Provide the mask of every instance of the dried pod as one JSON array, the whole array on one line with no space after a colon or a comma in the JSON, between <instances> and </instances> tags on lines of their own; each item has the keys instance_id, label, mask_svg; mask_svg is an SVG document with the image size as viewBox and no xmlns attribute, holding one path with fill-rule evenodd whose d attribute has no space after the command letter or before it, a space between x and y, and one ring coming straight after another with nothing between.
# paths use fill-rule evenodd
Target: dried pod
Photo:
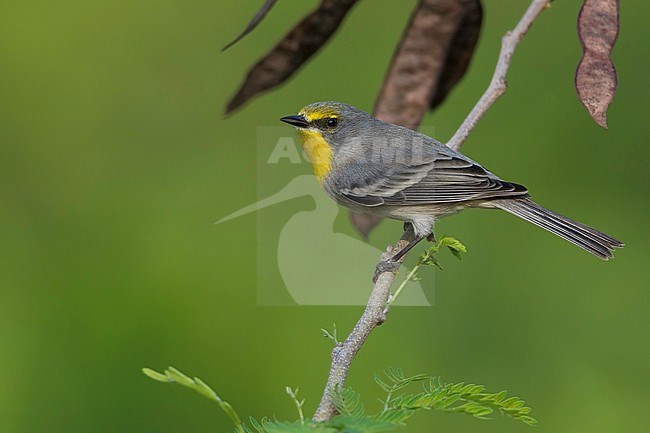
<instances>
[{"instance_id":1,"label":"dried pod","mask_svg":"<svg viewBox=\"0 0 650 433\"><path fill-rule=\"evenodd\" d=\"M258 11L248 24L244 30L233 40L222 49L222 52L226 50L238 42L253 30L260 23L275 4L278 0L266 0L262 7Z\"/></svg>"},{"instance_id":2,"label":"dried pod","mask_svg":"<svg viewBox=\"0 0 650 433\"><path fill-rule=\"evenodd\" d=\"M322 47L336 31L346 15L358 0L323 0L317 8L305 17L268 53L251 68L239 90L227 105L226 114L240 107L255 96L282 83L294 73Z\"/></svg>"},{"instance_id":3,"label":"dried pod","mask_svg":"<svg viewBox=\"0 0 650 433\"><path fill-rule=\"evenodd\" d=\"M380 93L375 105L374 115L382 120L415 129L419 127L421 120L428 109L432 109L441 103L466 72L478 38L482 22L482 8L479 0L421 0L415 8L394 54ZM350 212L350 222L364 238L382 219L373 215Z\"/></svg>"},{"instance_id":4,"label":"dried pod","mask_svg":"<svg viewBox=\"0 0 650 433\"><path fill-rule=\"evenodd\" d=\"M374 110L376 116L382 120L408 127L416 130L428 108L433 107L441 102L453 86L462 76L467 68L479 33L482 19L482 9L479 0L421 0L413 11L408 25L394 54Z\"/></svg>"},{"instance_id":5,"label":"dried pod","mask_svg":"<svg viewBox=\"0 0 650 433\"><path fill-rule=\"evenodd\" d=\"M583 47L583 55L577 68L575 79L575 85L579 98L597 124L607 129L606 118L606 111L614 98L617 86L617 73L611 58L611 53L617 38L619 25L619 0L585 0L578 17L578 34Z\"/></svg>"}]
</instances>

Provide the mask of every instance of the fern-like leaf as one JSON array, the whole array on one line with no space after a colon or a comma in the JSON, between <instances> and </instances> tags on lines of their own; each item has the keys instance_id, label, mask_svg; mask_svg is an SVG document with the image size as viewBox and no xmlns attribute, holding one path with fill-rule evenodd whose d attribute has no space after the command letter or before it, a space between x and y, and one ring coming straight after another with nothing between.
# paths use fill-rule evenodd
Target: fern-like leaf
<instances>
[{"instance_id":1,"label":"fern-like leaf","mask_svg":"<svg viewBox=\"0 0 650 433\"><path fill-rule=\"evenodd\" d=\"M186 387L192 389L207 398L217 403L222 410L227 414L232 421L238 433L246 433L242 423L238 415L232 406L226 401L222 400L214 390L197 377L191 378L181 372L173 367L170 367L162 373L157 372L148 368L142 368L143 373L154 380L166 383L177 383Z\"/></svg>"},{"instance_id":2,"label":"fern-like leaf","mask_svg":"<svg viewBox=\"0 0 650 433\"><path fill-rule=\"evenodd\" d=\"M257 421L253 416L249 417L249 423L252 427L254 429L251 429L248 425L244 424L243 423L243 427L247 433L265 433L266 429L265 431L264 425L269 422L267 417L265 417L260 420L262 421Z\"/></svg>"},{"instance_id":3,"label":"fern-like leaf","mask_svg":"<svg viewBox=\"0 0 650 433\"><path fill-rule=\"evenodd\" d=\"M302 409L305 400L298 399L298 389L286 388L286 392L292 399L297 408L300 419L295 422L272 420L265 417L259 421L251 417L246 424L242 423L239 417L230 404L219 397L214 390L197 377L191 378L172 367L161 373L146 368L142 371L152 379L166 383L177 383L195 391L218 404L234 423L237 433L397 433L403 429L405 421L417 411L435 409L450 412L467 414L483 420L496 412L533 426L538 422L528 414L532 411L519 397L508 397L507 392L488 393L484 386L464 383L444 383L438 378L423 374L408 376L399 368L387 368L382 376L375 375L375 381L387 393L382 412L376 415L366 415L364 406L359 395L351 388L337 388L330 395L339 415L323 422L316 422L305 418ZM425 382L423 392L394 395L412 384Z\"/></svg>"},{"instance_id":4,"label":"fern-like leaf","mask_svg":"<svg viewBox=\"0 0 650 433\"><path fill-rule=\"evenodd\" d=\"M354 418L347 415L339 415L326 422L326 426L333 428L335 431L345 433L394 433L401 430L401 426L395 423L388 422L371 417Z\"/></svg>"},{"instance_id":5,"label":"fern-like leaf","mask_svg":"<svg viewBox=\"0 0 650 433\"><path fill-rule=\"evenodd\" d=\"M370 417L353 417L346 415L338 415L329 420L322 422L316 422L310 421L304 424L297 422L275 421L270 421L263 425L263 433L397 433L401 427L395 424L374 419Z\"/></svg>"},{"instance_id":6,"label":"fern-like leaf","mask_svg":"<svg viewBox=\"0 0 650 433\"><path fill-rule=\"evenodd\" d=\"M480 419L486 419L495 411L530 425L534 425L538 422L529 415L531 409L525 406L525 402L517 397L506 398L508 392L504 391L496 393L487 393L484 386L464 383L450 384L444 384L437 378L429 378L429 382L424 391L416 394L406 394L388 399L385 403L385 410L375 418L381 420L395 422L403 422L407 419L417 410L422 409L426 410L435 409L450 412L467 414Z\"/></svg>"},{"instance_id":7,"label":"fern-like leaf","mask_svg":"<svg viewBox=\"0 0 650 433\"><path fill-rule=\"evenodd\" d=\"M342 415L349 416L350 418L357 419L362 418L365 412L364 404L361 401L359 394L350 388L337 388L331 392L331 399L337 410Z\"/></svg>"},{"instance_id":8,"label":"fern-like leaf","mask_svg":"<svg viewBox=\"0 0 650 433\"><path fill-rule=\"evenodd\" d=\"M323 433L335 433L335 430L324 425L318 425L314 423L301 424L300 422L271 421L264 425L265 433L312 433L316 432Z\"/></svg>"},{"instance_id":9,"label":"fern-like leaf","mask_svg":"<svg viewBox=\"0 0 650 433\"><path fill-rule=\"evenodd\" d=\"M383 382L382 379L375 375L375 381L387 392L395 392L413 383L422 381L429 380L431 376L424 374L419 374L406 377L401 368L390 367L384 370L384 374L390 383Z\"/></svg>"}]
</instances>

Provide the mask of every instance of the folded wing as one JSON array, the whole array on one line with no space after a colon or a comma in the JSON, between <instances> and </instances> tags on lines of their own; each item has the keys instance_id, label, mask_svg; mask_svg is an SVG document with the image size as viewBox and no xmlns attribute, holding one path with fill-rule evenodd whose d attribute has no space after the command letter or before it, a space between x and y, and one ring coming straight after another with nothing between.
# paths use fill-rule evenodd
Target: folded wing
<instances>
[{"instance_id":1,"label":"folded wing","mask_svg":"<svg viewBox=\"0 0 650 433\"><path fill-rule=\"evenodd\" d=\"M345 180L336 189L347 199L364 206L395 205L405 206L464 202L527 195L527 190L524 186L502 180L473 161L450 150L449 152L432 152L416 164L391 164L353 163L346 167L347 174L344 179L351 179L345 185Z\"/></svg>"}]
</instances>

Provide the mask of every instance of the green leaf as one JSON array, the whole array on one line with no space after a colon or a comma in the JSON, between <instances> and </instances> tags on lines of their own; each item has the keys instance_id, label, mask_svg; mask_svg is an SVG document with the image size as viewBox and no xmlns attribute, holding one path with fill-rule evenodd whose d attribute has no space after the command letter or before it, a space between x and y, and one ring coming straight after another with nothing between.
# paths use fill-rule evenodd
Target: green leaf
<instances>
[{"instance_id":1,"label":"green leaf","mask_svg":"<svg viewBox=\"0 0 650 433\"><path fill-rule=\"evenodd\" d=\"M507 393L507 391L503 390L498 393L488 395L483 398L487 401L491 400L497 403L501 402L505 397Z\"/></svg>"},{"instance_id":2,"label":"green leaf","mask_svg":"<svg viewBox=\"0 0 650 433\"><path fill-rule=\"evenodd\" d=\"M528 415L531 409L524 406L525 402L517 397L510 397L506 399L507 392L503 391L496 393L485 393L485 386L465 383L445 384L438 378L422 375L406 377L400 369L391 369L385 374L394 383L385 390L389 393L385 403L384 410L375 417L383 421L403 422L417 410L427 410L434 409L457 413L464 413L480 419L485 419L495 411L530 425L534 425L538 422ZM391 396L395 391L401 389L404 383L423 380L426 378L430 379L423 392L412 394L404 394L397 396Z\"/></svg>"},{"instance_id":3,"label":"green leaf","mask_svg":"<svg viewBox=\"0 0 650 433\"><path fill-rule=\"evenodd\" d=\"M258 433L263 433L266 431L265 430L263 426L265 423L266 419L261 419L263 420L259 423L256 419L251 416L250 418L249 416L249 422Z\"/></svg>"},{"instance_id":4,"label":"green leaf","mask_svg":"<svg viewBox=\"0 0 650 433\"><path fill-rule=\"evenodd\" d=\"M409 409L389 409L391 410L386 410L374 416L374 418L380 421L391 422L391 423L402 424L415 412Z\"/></svg>"},{"instance_id":5,"label":"green leaf","mask_svg":"<svg viewBox=\"0 0 650 433\"><path fill-rule=\"evenodd\" d=\"M462 382L445 384L440 378L424 374L406 375L402 369L390 367L385 370L383 376L375 375L375 381L387 393L383 410L375 415L365 415L365 407L358 393L350 388L336 388L330 395L339 415L325 422L316 422L304 418L302 410L305 400L298 399L298 388L294 389L286 386L286 392L293 400L298 410L300 420L294 422L271 420L265 417L258 421L254 418L249 418L248 424L243 424L230 404L219 397L214 390L197 377L191 378L173 367L169 367L162 373L146 368L142 372L154 380L166 383L175 382L194 390L209 399L215 401L232 420L238 433L397 433L403 429L405 421L419 410L440 410L453 413L463 413L479 419L485 419L497 412L529 425L536 425L537 421L529 415L531 408L526 406L524 401L517 397L507 396L507 392L488 393L484 386ZM410 384L423 383L424 390L414 393L402 393Z\"/></svg>"},{"instance_id":6,"label":"green leaf","mask_svg":"<svg viewBox=\"0 0 650 433\"><path fill-rule=\"evenodd\" d=\"M333 432L333 430L325 428L326 429L315 428L316 426L312 423L306 424L302 424L298 422L275 421L271 421L264 425L264 431L267 433L314 433L315 431L324 432Z\"/></svg>"},{"instance_id":7,"label":"green leaf","mask_svg":"<svg viewBox=\"0 0 650 433\"><path fill-rule=\"evenodd\" d=\"M461 253L466 253L467 251L466 247L461 242L456 239L451 237L443 236L438 243L440 247L446 247L450 250L453 255L459 259L462 259Z\"/></svg>"},{"instance_id":8,"label":"green leaf","mask_svg":"<svg viewBox=\"0 0 650 433\"><path fill-rule=\"evenodd\" d=\"M401 430L401 425L376 419L371 417L355 418L345 415L339 415L325 422L325 426L334 428L336 431L346 433L393 433Z\"/></svg>"},{"instance_id":9,"label":"green leaf","mask_svg":"<svg viewBox=\"0 0 650 433\"><path fill-rule=\"evenodd\" d=\"M394 391L402 388L414 382L416 382L430 379L430 376L425 374L419 374L412 376L406 377L401 368L390 367L384 370L385 376L394 384L390 387Z\"/></svg>"},{"instance_id":10,"label":"green leaf","mask_svg":"<svg viewBox=\"0 0 650 433\"><path fill-rule=\"evenodd\" d=\"M168 377L151 369L147 368L142 368L142 372L150 378L157 381L164 382L166 383L171 381Z\"/></svg>"},{"instance_id":11,"label":"green leaf","mask_svg":"<svg viewBox=\"0 0 650 433\"><path fill-rule=\"evenodd\" d=\"M377 384L386 392L390 392L391 388L390 385L386 384L375 372L374 375L374 379Z\"/></svg>"},{"instance_id":12,"label":"green leaf","mask_svg":"<svg viewBox=\"0 0 650 433\"><path fill-rule=\"evenodd\" d=\"M153 379L161 382L170 383L174 382L194 390L205 397L216 402L219 406L229 417L233 423L238 433L246 433L243 425L238 415L232 406L228 402L224 401L217 395L215 391L206 384L200 379L196 377L192 379L173 367L170 367L162 373L146 368L142 370L144 374Z\"/></svg>"},{"instance_id":13,"label":"green leaf","mask_svg":"<svg viewBox=\"0 0 650 433\"><path fill-rule=\"evenodd\" d=\"M359 394L350 388L337 388L330 393L332 401L340 414L349 416L354 419L359 419L363 417L365 410L364 404L361 401Z\"/></svg>"}]
</instances>

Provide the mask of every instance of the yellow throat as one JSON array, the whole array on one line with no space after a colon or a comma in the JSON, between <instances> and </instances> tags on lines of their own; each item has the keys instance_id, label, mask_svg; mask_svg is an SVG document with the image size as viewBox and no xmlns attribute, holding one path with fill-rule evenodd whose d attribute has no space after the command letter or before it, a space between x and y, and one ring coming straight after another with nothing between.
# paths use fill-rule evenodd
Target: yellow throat
<instances>
[{"instance_id":1,"label":"yellow throat","mask_svg":"<svg viewBox=\"0 0 650 433\"><path fill-rule=\"evenodd\" d=\"M297 129L301 143L301 144L310 162L311 162L314 174L321 184L331 169L332 163L332 150L330 146L323 137L321 133L317 131L308 129Z\"/></svg>"}]
</instances>

